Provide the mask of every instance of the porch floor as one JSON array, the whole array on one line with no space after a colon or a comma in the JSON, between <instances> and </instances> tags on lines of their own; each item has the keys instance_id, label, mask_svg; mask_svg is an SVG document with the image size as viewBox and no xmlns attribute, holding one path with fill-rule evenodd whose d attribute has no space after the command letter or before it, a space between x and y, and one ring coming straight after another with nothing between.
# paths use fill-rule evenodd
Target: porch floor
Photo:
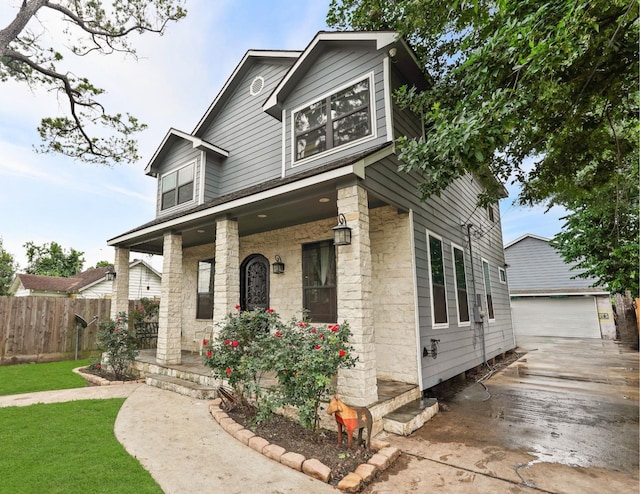
<instances>
[{"instance_id":1,"label":"porch floor","mask_svg":"<svg viewBox=\"0 0 640 494\"><path fill-rule=\"evenodd\" d=\"M176 370L182 373L188 373L200 376L211 377L211 370L203 364L202 357L198 352L182 351L180 364L159 364L156 360L156 349L146 349L140 351L135 360L142 363L149 364ZM393 380L377 379L378 397L378 401L372 406L381 405L387 402L392 401L406 393L415 392L418 387L417 385Z\"/></svg>"}]
</instances>

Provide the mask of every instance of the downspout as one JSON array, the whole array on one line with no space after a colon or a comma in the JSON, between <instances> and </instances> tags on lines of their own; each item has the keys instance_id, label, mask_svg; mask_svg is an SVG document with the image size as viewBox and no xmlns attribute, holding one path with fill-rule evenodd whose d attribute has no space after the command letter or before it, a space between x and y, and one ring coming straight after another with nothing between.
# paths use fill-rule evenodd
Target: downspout
<instances>
[{"instance_id":1,"label":"downspout","mask_svg":"<svg viewBox=\"0 0 640 494\"><path fill-rule=\"evenodd\" d=\"M475 272L475 265L473 256L473 252L471 234L471 228L474 226L470 223L466 225L467 229L467 235L469 247L470 259L472 269L471 274L472 287L474 300L473 309L474 324L480 324L483 363L487 365L486 353L486 349L484 327L484 322L480 314L480 304L478 304L478 296L476 287Z\"/></svg>"}]
</instances>

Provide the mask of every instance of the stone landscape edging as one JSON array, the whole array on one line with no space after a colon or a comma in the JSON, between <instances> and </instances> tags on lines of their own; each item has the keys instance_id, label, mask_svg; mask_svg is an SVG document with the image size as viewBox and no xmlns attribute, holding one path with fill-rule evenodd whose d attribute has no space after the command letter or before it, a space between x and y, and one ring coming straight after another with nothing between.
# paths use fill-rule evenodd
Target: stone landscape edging
<instances>
[{"instance_id":1,"label":"stone landscape edging","mask_svg":"<svg viewBox=\"0 0 640 494\"><path fill-rule=\"evenodd\" d=\"M85 366L72 369L73 372L81 376L91 383L96 385L103 386L109 385L132 384L144 383L146 379L141 379L122 381L112 381L93 374L83 372L81 371L87 367Z\"/></svg>"},{"instance_id":2,"label":"stone landscape edging","mask_svg":"<svg viewBox=\"0 0 640 494\"><path fill-rule=\"evenodd\" d=\"M220 407L221 400L217 397L209 406L209 412L211 416L225 431L244 444L267 457L288 467L302 472L326 483L330 482L332 473L330 468L315 458L308 459L296 452L288 452L280 446L273 444L237 423ZM372 439L372 447L379 450L367 462L359 465L355 472L351 472L341 479L337 486L340 490L350 493L357 493L369 483L381 472L387 469L400 455L401 451L385 442Z\"/></svg>"}]
</instances>

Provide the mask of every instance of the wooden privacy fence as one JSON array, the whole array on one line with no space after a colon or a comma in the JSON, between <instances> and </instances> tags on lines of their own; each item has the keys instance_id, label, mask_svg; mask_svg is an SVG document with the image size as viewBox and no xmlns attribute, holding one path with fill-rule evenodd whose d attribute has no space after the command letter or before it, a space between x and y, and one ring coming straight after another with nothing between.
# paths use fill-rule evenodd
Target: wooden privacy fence
<instances>
[{"instance_id":1,"label":"wooden privacy fence","mask_svg":"<svg viewBox=\"0 0 640 494\"><path fill-rule=\"evenodd\" d=\"M88 323L97 315L98 320L79 331L78 348L78 356L85 356L98 350L96 339L99 322L110 317L111 299L83 299L48 297L16 297L0 296L0 364L46 361L74 358L76 346L76 314L80 316ZM136 301L129 301L129 308L132 309Z\"/></svg>"}]
</instances>

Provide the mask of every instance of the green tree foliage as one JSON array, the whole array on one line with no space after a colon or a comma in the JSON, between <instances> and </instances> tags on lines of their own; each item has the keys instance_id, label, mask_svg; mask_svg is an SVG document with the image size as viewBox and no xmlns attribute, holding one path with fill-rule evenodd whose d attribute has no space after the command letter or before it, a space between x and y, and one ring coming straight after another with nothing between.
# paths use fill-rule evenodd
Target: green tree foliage
<instances>
[{"instance_id":1,"label":"green tree foliage","mask_svg":"<svg viewBox=\"0 0 640 494\"><path fill-rule=\"evenodd\" d=\"M15 261L14 256L5 250L3 246L3 241L0 237L0 296L8 295L10 286L15 275L17 267Z\"/></svg>"},{"instance_id":2,"label":"green tree foliage","mask_svg":"<svg viewBox=\"0 0 640 494\"><path fill-rule=\"evenodd\" d=\"M147 32L163 33L169 22L178 20L186 15L182 0L138 0L114 1L112 5L104 5L108 2L90 0L24 0L13 21L0 31L0 82L12 79L30 86L40 86L64 96L68 101L68 112L58 116L43 118L38 130L43 141L41 152L59 152L91 163L110 164L138 160L137 143L131 136L147 127L131 115L109 114L98 99L104 90L93 85L87 77L74 75L69 68L58 68L63 62L63 51L69 49L73 55L81 57L94 52L101 54L123 53L136 57L136 51L129 41L132 35ZM52 16L64 22L64 39L58 47L46 44L42 35L46 27L39 22L39 16Z\"/></svg>"},{"instance_id":3,"label":"green tree foliage","mask_svg":"<svg viewBox=\"0 0 640 494\"><path fill-rule=\"evenodd\" d=\"M37 245L32 242L28 242L23 245L26 249L27 263L26 273L47 276L72 277L81 272L84 261L84 253L71 248L69 252L64 249L58 243L54 242Z\"/></svg>"},{"instance_id":4,"label":"green tree foliage","mask_svg":"<svg viewBox=\"0 0 640 494\"><path fill-rule=\"evenodd\" d=\"M577 277L593 277L598 279L597 285L606 285L611 292L623 292L628 289L635 297L640 296L640 290L638 277L639 213L638 199L640 195L638 169L635 165L620 175L618 180L607 183L571 200L567 204L571 212L565 219L562 231L554 239L553 243L567 261L577 263L577 267L586 270Z\"/></svg>"},{"instance_id":5,"label":"green tree foliage","mask_svg":"<svg viewBox=\"0 0 640 494\"><path fill-rule=\"evenodd\" d=\"M95 268L108 267L113 265L113 263L112 262L103 260L104 261L98 261L95 266Z\"/></svg>"},{"instance_id":6,"label":"green tree foliage","mask_svg":"<svg viewBox=\"0 0 640 494\"><path fill-rule=\"evenodd\" d=\"M561 205L582 217L566 221L570 232L589 215L594 219L602 214L592 196L613 203L613 213L631 205L615 188L627 179L629 170L637 167L639 94L638 89L638 2L630 0L473 0L332 0L327 19L331 27L359 29L395 29L404 36L429 76L430 88L422 92L406 86L396 93L397 102L423 115L427 139L398 138L404 170L420 173L423 199L438 193L467 172L519 183L520 189L519 203L523 205ZM637 262L637 240L631 230L629 239L621 230L618 244L602 243L600 256L585 251L582 256L583 267L593 266L595 275L614 253L607 248L635 249ZM570 234L559 241L570 258L578 258L583 244L573 242ZM481 203L498 199L498 186L479 199Z\"/></svg>"}]
</instances>

